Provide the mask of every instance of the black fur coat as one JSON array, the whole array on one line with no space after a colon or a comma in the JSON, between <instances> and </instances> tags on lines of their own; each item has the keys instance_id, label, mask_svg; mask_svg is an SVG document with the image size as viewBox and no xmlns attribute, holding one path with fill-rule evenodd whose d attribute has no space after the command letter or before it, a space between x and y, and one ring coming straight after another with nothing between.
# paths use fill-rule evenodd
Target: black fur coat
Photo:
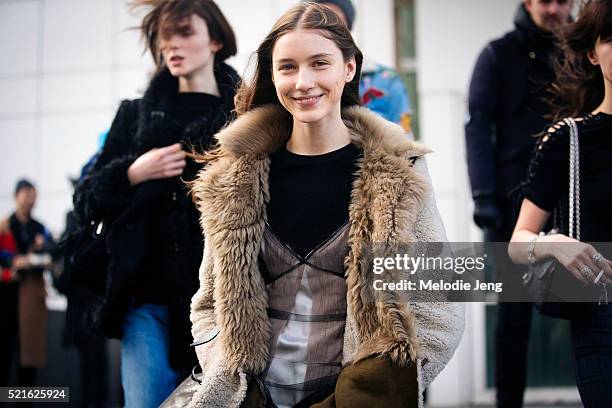
<instances>
[{"instance_id":1,"label":"black fur coat","mask_svg":"<svg viewBox=\"0 0 612 408\"><path fill-rule=\"evenodd\" d=\"M156 287L163 286L163 297L156 302L168 305L170 316L170 362L174 368L188 368L197 361L189 345L191 341L189 314L190 299L198 287L198 269L202 259L203 245L198 219L199 215L189 195L185 181L195 178L200 166L190 159L181 177L148 181L131 188L126 170L135 159L152 148L161 147L180 142L189 150L192 146L199 150L205 149L213 143L213 136L232 118L233 100L239 80L237 73L228 64L215 64L215 75L221 96L217 98L212 97L208 113L183 126L173 116L172 103L178 89L178 81L166 68L152 79L142 99L122 101L99 158L76 188L74 196L75 211L81 223L103 219L110 226L106 238L111 259L107 273L105 292L93 308L93 324L110 337L121 338L123 320L128 307L140 298L147 298L152 274L157 276Z\"/></svg>"}]
</instances>

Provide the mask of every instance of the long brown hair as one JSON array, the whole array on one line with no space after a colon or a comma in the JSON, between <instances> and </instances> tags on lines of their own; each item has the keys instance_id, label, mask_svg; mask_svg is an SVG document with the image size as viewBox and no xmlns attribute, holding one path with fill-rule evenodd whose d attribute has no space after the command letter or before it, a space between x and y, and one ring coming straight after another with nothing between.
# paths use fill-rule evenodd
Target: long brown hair
<instances>
[{"instance_id":1,"label":"long brown hair","mask_svg":"<svg viewBox=\"0 0 612 408\"><path fill-rule=\"evenodd\" d=\"M597 40L606 41L612 37L612 0L592 0L586 2L576 21L563 28L559 33L561 48L564 56L556 63L556 79L551 88L551 96L550 103L555 121L569 116L577 116L583 113L592 111L597 108L602 101L605 93L603 75L600 67L592 64L588 58L588 53L594 49Z\"/></svg>"},{"instance_id":2,"label":"long brown hair","mask_svg":"<svg viewBox=\"0 0 612 408\"><path fill-rule=\"evenodd\" d=\"M139 28L146 45L152 56L158 70L162 69L165 64L159 48L159 37L169 36L178 30L182 22L193 14L197 15L205 21L209 34L210 39L222 44L222 48L215 53L215 61L223 61L237 53L237 48L235 35L229 23L217 5L213 0L133 0L129 6L132 11L145 7L153 8L144 16Z\"/></svg>"},{"instance_id":3,"label":"long brown hair","mask_svg":"<svg viewBox=\"0 0 612 408\"><path fill-rule=\"evenodd\" d=\"M239 116L256 107L268 104L280 104L272 80L272 52L276 42L281 36L295 30L318 30L321 35L335 43L340 50L346 62L353 56L356 62L356 73L353 79L345 85L341 99L341 107L359 105L359 84L361 68L363 57L344 22L330 9L320 4L305 2L293 7L280 17L256 51L256 57L253 80L247 83L243 81L235 97L236 112Z\"/></svg>"}]
</instances>

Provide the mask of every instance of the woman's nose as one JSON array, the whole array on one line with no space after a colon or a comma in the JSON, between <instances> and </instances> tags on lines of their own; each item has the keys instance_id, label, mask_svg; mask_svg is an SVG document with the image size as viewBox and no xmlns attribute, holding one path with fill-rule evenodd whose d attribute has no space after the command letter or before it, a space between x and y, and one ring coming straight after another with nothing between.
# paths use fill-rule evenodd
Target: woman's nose
<instances>
[{"instance_id":1,"label":"woman's nose","mask_svg":"<svg viewBox=\"0 0 612 408\"><path fill-rule=\"evenodd\" d=\"M161 44L161 49L166 50L172 50L177 48L177 46L176 35L172 35L171 37L164 39L162 39Z\"/></svg>"},{"instance_id":2,"label":"woman's nose","mask_svg":"<svg viewBox=\"0 0 612 408\"><path fill-rule=\"evenodd\" d=\"M311 74L308 70L300 70L297 76L296 89L301 90L306 90L311 89L314 85L314 81Z\"/></svg>"}]
</instances>

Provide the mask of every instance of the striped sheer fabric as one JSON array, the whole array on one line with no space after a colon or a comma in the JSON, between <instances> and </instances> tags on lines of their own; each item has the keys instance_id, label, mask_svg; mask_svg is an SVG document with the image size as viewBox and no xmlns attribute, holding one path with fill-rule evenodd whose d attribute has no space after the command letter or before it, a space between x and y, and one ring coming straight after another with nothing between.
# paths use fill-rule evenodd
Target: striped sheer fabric
<instances>
[{"instance_id":1,"label":"striped sheer fabric","mask_svg":"<svg viewBox=\"0 0 612 408\"><path fill-rule=\"evenodd\" d=\"M263 237L260 261L266 282L269 299L268 313L272 329L270 359L268 366L262 377L273 401L279 407L289 407L330 394L333 390L341 368L344 332L346 316L346 282L344 276L344 259L348 252L348 221L330 237L303 258L283 243L268 227Z\"/></svg>"}]
</instances>

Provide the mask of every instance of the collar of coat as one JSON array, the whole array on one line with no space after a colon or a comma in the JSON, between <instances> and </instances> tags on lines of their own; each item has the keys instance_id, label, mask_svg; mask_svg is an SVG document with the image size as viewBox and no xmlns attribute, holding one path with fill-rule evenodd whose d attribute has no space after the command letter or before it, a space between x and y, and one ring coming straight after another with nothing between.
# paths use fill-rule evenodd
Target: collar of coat
<instances>
[{"instance_id":1,"label":"collar of coat","mask_svg":"<svg viewBox=\"0 0 612 408\"><path fill-rule=\"evenodd\" d=\"M258 254L265 226L266 206L268 200L269 155L286 143L291 131L291 118L281 106L265 106L246 113L217 135L219 146L217 159L203 170L194 185L194 194L201 213L201 223L211 255L213 266L215 317L224 354L230 367L251 372L261 372L267 364L270 337L266 289L258 268ZM412 166L418 157L430 151L426 147L409 140L402 128L381 118L365 108L353 107L342 110L343 119L351 132L352 140L363 152L349 207L350 228L349 243L350 250L345 262L347 282L347 329L352 324L357 340L356 352L346 360L354 362L374 354L385 354L402 366L417 359L416 329L412 311L390 294L375 293L372 286L373 276L363 261L363 253L372 247L372 242L383 243L388 250L416 239L412 228L426 197L428 184Z\"/></svg>"},{"instance_id":2,"label":"collar of coat","mask_svg":"<svg viewBox=\"0 0 612 408\"><path fill-rule=\"evenodd\" d=\"M138 151L146 151L153 147L167 146L171 142L175 142L181 139L180 134L184 129L179 128L173 121L168 119L172 114L173 99L178 92L179 86L179 80L171 74L166 66L153 77L138 104L138 120L137 133L135 137ZM191 131L187 132L196 139L187 141L196 145L201 144L201 138L205 135L211 136L215 133L226 123L231 120L231 113L234 108L233 100L240 78L234 69L223 62L214 64L214 73L220 95L221 108L217 110L215 115L194 120L190 125Z\"/></svg>"}]
</instances>

